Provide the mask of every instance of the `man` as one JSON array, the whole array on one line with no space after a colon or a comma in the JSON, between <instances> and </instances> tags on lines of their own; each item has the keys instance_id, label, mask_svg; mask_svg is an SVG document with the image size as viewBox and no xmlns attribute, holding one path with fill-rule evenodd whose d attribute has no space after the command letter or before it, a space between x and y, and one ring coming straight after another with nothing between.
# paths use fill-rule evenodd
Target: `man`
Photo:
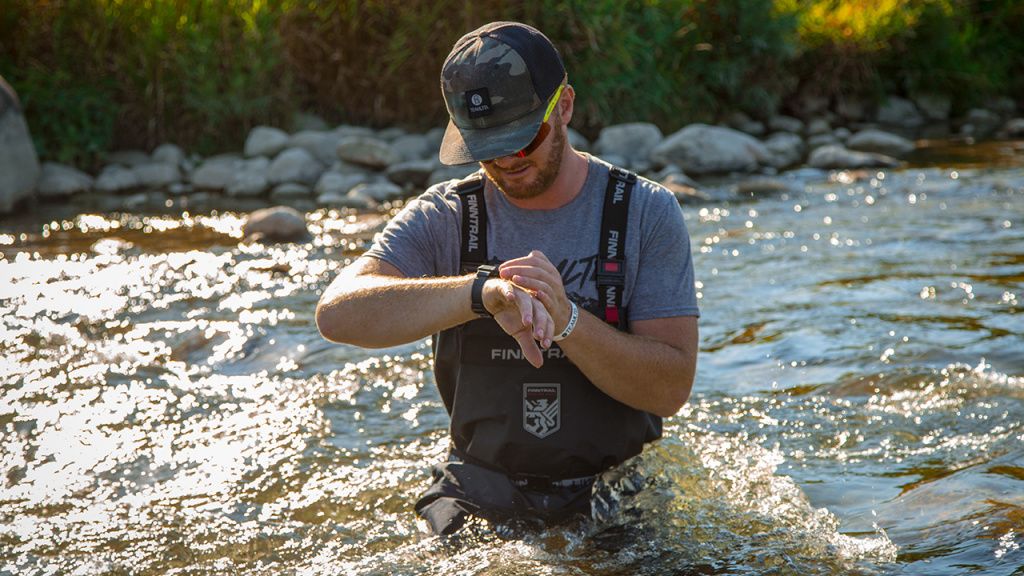
<instances>
[{"instance_id":1,"label":"man","mask_svg":"<svg viewBox=\"0 0 1024 576\"><path fill-rule=\"evenodd\" d=\"M410 203L387 226L372 248L340 273L322 297L317 310L317 325L327 339L368 347L394 346L433 334L435 377L451 420L452 449L449 461L435 467L435 483L415 507L437 533L454 533L471 514L495 521L524 517L556 522L588 512L594 476L634 455L661 434L661 418L673 415L689 397L696 363L698 315L688 237L677 201L664 189L571 148L566 131L573 114L574 93L557 50L542 33L524 24L496 21L460 38L443 66L441 84L450 119L439 156L446 165L479 162L482 173L435 186Z\"/></svg>"}]
</instances>

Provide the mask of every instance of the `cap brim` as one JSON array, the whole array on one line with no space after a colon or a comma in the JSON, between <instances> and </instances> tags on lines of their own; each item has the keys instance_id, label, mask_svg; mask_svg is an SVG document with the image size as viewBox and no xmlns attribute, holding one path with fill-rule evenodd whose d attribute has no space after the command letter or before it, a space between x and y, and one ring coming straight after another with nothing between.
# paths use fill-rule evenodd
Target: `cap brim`
<instances>
[{"instance_id":1,"label":"cap brim","mask_svg":"<svg viewBox=\"0 0 1024 576\"><path fill-rule=\"evenodd\" d=\"M460 129L450 119L439 152L439 158L442 163L448 165L457 165L490 160L515 153L527 146L537 134L543 121L545 110L542 106L536 111L526 115L519 119L496 127L480 129Z\"/></svg>"}]
</instances>

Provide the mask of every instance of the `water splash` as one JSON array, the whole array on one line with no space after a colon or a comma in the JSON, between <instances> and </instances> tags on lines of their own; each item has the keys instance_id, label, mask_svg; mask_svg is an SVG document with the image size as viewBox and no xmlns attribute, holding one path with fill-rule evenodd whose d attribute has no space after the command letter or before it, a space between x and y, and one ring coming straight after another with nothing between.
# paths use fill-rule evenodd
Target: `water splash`
<instances>
[{"instance_id":1,"label":"water splash","mask_svg":"<svg viewBox=\"0 0 1024 576\"><path fill-rule=\"evenodd\" d=\"M813 507L792 478L775 472L784 458L779 452L767 450L738 437L732 437L689 426L662 441L612 475L606 475L596 490L603 500L619 502L594 530L623 529L636 532L638 522L642 527L635 551L638 573L657 574L673 566L702 573L729 573L826 574L875 568L895 560L896 548L880 528L874 536L850 536L840 533L838 519L826 509ZM635 492L636 496L622 498L615 495ZM647 484L637 492L636 484Z\"/></svg>"}]
</instances>

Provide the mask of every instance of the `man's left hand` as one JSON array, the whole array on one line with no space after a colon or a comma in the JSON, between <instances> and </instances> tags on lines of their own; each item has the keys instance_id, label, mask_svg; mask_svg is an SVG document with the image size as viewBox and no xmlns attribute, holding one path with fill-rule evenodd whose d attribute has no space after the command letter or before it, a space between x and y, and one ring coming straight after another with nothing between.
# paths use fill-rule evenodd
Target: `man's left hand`
<instances>
[{"instance_id":1,"label":"man's left hand","mask_svg":"<svg viewBox=\"0 0 1024 576\"><path fill-rule=\"evenodd\" d=\"M554 321L555 333L561 333L568 323L571 311L571 306L565 291L560 273L545 255L537 250L533 250L526 256L505 261L499 267L500 277L535 294L537 298L544 306Z\"/></svg>"}]
</instances>

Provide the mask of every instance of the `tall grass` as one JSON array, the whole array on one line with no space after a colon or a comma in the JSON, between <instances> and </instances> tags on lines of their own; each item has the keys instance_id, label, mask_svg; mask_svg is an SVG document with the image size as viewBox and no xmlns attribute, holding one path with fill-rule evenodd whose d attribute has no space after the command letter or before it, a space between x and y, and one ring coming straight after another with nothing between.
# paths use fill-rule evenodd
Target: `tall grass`
<instances>
[{"instance_id":1,"label":"tall grass","mask_svg":"<svg viewBox=\"0 0 1024 576\"><path fill-rule=\"evenodd\" d=\"M414 2L391 0L364 2L352 0L324 6L314 3L297 7L285 16L281 29L290 64L309 99L304 104L338 120L375 124L403 123L421 127L441 124L446 117L438 82L442 62L455 41L465 33L492 20L519 20L543 30L559 47L579 97L576 118L577 127L590 132L610 123L643 119L674 127L695 119L709 119L734 106L772 109L777 105L782 66L793 50L789 36L795 21L775 14L770 0L666 0L662 1L580 0L544 0L521 4L487 0L470 3L457 0Z\"/></svg>"}]
</instances>

